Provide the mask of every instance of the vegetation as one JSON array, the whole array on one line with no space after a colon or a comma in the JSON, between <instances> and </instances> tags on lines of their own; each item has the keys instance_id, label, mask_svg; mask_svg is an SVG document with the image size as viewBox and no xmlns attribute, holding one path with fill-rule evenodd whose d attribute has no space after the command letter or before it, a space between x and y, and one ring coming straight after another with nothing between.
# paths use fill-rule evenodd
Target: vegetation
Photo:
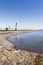
<instances>
[{"instance_id":1,"label":"vegetation","mask_svg":"<svg viewBox=\"0 0 43 65\"><path fill-rule=\"evenodd\" d=\"M8 28L4 29L7 31L8 31Z\"/></svg>"}]
</instances>

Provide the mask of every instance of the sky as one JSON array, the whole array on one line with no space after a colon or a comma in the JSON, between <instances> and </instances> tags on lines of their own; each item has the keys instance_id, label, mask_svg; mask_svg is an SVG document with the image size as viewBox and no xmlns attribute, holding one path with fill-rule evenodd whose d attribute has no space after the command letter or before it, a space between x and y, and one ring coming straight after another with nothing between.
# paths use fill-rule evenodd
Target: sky
<instances>
[{"instance_id":1,"label":"sky","mask_svg":"<svg viewBox=\"0 0 43 65\"><path fill-rule=\"evenodd\" d=\"M0 0L0 28L5 28L10 26L11 28L15 28L15 24L17 21L18 25L18 29L43 29L43 0Z\"/></svg>"}]
</instances>

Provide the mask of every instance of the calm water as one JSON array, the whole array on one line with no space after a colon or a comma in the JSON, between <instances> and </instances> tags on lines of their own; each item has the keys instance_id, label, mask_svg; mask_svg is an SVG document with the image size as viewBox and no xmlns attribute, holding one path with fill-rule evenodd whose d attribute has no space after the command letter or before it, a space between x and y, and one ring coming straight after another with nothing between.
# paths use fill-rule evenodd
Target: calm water
<instances>
[{"instance_id":1,"label":"calm water","mask_svg":"<svg viewBox=\"0 0 43 65\"><path fill-rule=\"evenodd\" d=\"M43 31L38 31L36 32L28 33L15 36L13 36L9 37L9 40L14 43L15 46L16 44L16 48L19 49L30 51L43 53Z\"/></svg>"}]
</instances>

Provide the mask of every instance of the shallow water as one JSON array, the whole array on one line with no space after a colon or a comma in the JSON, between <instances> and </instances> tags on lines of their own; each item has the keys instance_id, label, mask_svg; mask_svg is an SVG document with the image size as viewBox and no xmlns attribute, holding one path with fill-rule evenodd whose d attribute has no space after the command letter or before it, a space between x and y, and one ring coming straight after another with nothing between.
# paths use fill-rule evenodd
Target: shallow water
<instances>
[{"instance_id":1,"label":"shallow water","mask_svg":"<svg viewBox=\"0 0 43 65\"><path fill-rule=\"evenodd\" d=\"M29 33L18 35L9 37L8 39L15 44L13 45L16 45L16 48L19 49L30 51L43 53L43 31L39 31L35 32Z\"/></svg>"}]
</instances>

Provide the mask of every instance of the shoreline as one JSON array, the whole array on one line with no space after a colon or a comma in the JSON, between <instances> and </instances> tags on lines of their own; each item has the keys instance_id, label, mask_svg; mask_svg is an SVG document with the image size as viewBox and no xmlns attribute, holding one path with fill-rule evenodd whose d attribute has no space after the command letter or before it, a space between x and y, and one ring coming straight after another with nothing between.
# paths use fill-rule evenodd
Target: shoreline
<instances>
[{"instance_id":1,"label":"shoreline","mask_svg":"<svg viewBox=\"0 0 43 65\"><path fill-rule=\"evenodd\" d=\"M15 49L18 50L16 46L16 43L13 43L12 41L8 40L9 37L11 37L11 36L21 35L21 34L32 33L37 31L13 31L13 32L12 31L11 32L7 32L7 33L6 32L0 36L0 37L2 37L2 38L0 38L0 46L2 46L9 49L11 48L11 49ZM28 51L28 52L38 53L38 52ZM24 51L27 51L27 50L24 50ZM43 53L40 53L40 54L43 54ZM6 34L5 33L6 33Z\"/></svg>"},{"instance_id":2,"label":"shoreline","mask_svg":"<svg viewBox=\"0 0 43 65\"><path fill-rule=\"evenodd\" d=\"M31 50L19 49L17 48L16 43L13 42L8 39L9 37L13 36L13 35L10 36L9 36L5 39L8 41L12 43L13 44L13 48L17 50L22 50L30 52L35 53L43 54L43 52L31 51ZM33 31L30 31L32 32L28 31L30 32L22 32L21 34L21 32L18 34L14 34L14 35L15 36L25 34L29 33L33 33ZM34 31L35 32L36 32L38 31Z\"/></svg>"},{"instance_id":3,"label":"shoreline","mask_svg":"<svg viewBox=\"0 0 43 65\"><path fill-rule=\"evenodd\" d=\"M9 38L7 37L18 35L27 33L36 32L31 30L29 31L13 31L3 32L5 33L1 32L0 35L0 46L3 46L9 48L13 48L14 47L13 43L7 40L6 38Z\"/></svg>"}]
</instances>

